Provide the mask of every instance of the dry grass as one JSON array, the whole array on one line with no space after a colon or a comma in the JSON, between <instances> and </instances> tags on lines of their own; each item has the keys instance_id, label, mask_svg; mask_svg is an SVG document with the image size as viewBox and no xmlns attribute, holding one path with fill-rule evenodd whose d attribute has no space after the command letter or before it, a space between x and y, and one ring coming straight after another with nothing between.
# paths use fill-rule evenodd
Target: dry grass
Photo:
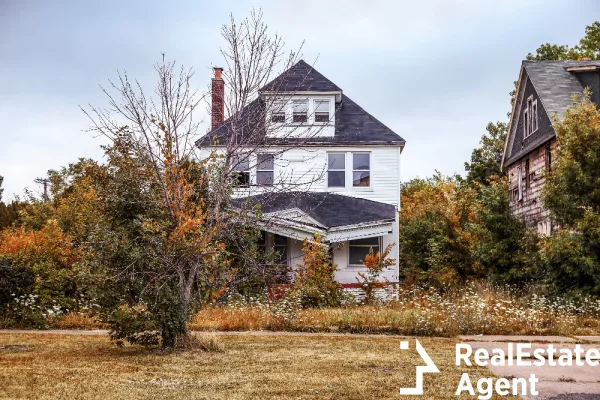
<instances>
[{"instance_id":1,"label":"dry grass","mask_svg":"<svg viewBox=\"0 0 600 400\"><path fill-rule=\"evenodd\" d=\"M0 346L28 346L24 347L7 347L14 350L0 350L0 398L25 398L48 399L66 398L89 399L229 399L401 399L398 388L414 386L415 366L421 362L411 343L411 351L399 351L399 339L388 337L250 336L221 336L226 351L206 353L202 351L164 352L133 347L117 348L104 336L84 336L24 334L0 334ZM462 372L468 372L479 378L492 375L486 369L474 368L459 370L454 364L454 340L423 338L421 342L441 370L441 374L430 374L425 377L426 392L422 399L456 399L454 393Z\"/></svg>"},{"instance_id":2,"label":"dry grass","mask_svg":"<svg viewBox=\"0 0 600 400\"><path fill-rule=\"evenodd\" d=\"M70 312L60 317L52 323L52 328L63 329L105 329L108 325L103 323L99 321L98 317L88 315L82 313Z\"/></svg>"},{"instance_id":3,"label":"dry grass","mask_svg":"<svg viewBox=\"0 0 600 400\"><path fill-rule=\"evenodd\" d=\"M196 314L189 325L191 329L203 331L208 330L279 330L325 332L372 333L449 337L461 334L480 334L503 335L508 334L531 335L600 335L600 301L592 300L579 304L558 301L536 296L513 298L509 292L483 288L469 287L455 293L443 295L430 291L413 291L401 293L400 300L379 306L352 306L332 308L298 310L291 307L287 310L279 304L265 302L241 303L207 308Z\"/></svg>"}]
</instances>

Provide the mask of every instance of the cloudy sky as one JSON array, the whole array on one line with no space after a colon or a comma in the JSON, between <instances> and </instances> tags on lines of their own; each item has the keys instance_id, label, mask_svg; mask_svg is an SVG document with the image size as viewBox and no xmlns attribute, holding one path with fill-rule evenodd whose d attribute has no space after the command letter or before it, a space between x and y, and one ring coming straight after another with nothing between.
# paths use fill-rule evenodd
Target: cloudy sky
<instances>
[{"instance_id":1,"label":"cloudy sky","mask_svg":"<svg viewBox=\"0 0 600 400\"><path fill-rule=\"evenodd\" d=\"M526 1L434 0L430 1L286 0L247 1L150 0L136 1L108 0L99 1L75 0L0 0L0 175L4 176L5 197L22 194L25 187L39 191L33 179L81 157L101 158L100 140L84 130L90 124L78 105L107 104L98 87L122 69L151 87L154 63L164 50L170 58L196 69L195 84L201 90L208 85L211 75L210 66L222 64L219 48L223 43L219 29L231 13L242 19L254 7L261 7L271 30L280 33L292 49L305 40L304 59L343 89L345 93L407 140L402 163L402 180L427 176L438 170L445 174L464 173L463 165L478 142L488 121L505 120L509 107L509 92L518 73L521 60L543 43L575 44L583 34L585 26L600 18L600 7L596 1Z\"/></svg>"}]
</instances>

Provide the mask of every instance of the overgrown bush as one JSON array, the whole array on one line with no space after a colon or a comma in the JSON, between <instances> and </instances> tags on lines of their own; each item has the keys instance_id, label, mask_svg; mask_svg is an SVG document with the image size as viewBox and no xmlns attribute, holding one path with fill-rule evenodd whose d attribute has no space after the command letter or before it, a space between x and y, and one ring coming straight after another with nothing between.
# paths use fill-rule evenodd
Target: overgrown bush
<instances>
[{"instance_id":1,"label":"overgrown bush","mask_svg":"<svg viewBox=\"0 0 600 400\"><path fill-rule=\"evenodd\" d=\"M18 325L42 328L47 327L51 319L70 310L77 310L85 300L80 286L81 278L76 265L81 259L81 253L73 247L70 237L62 232L54 221L50 221L40 230L31 230L23 228L6 229L0 233L0 256L3 260L2 271L6 273L2 280L2 310Z\"/></svg>"},{"instance_id":2,"label":"overgrown bush","mask_svg":"<svg viewBox=\"0 0 600 400\"><path fill-rule=\"evenodd\" d=\"M134 306L122 305L111 313L108 321L111 327L110 333L110 338L121 346L124 340L132 344L137 344L145 346L157 346L160 342L160 333L156 328L156 326L152 320L152 316L145 303L141 303Z\"/></svg>"},{"instance_id":3,"label":"overgrown bush","mask_svg":"<svg viewBox=\"0 0 600 400\"><path fill-rule=\"evenodd\" d=\"M322 242L322 238L319 234L315 234L312 240L305 239L303 246L303 254L302 263L298 264L292 289L287 295L298 298L302 307L313 307L336 306L341 304L345 296L343 288L339 283L335 281L335 272L338 266L333 261L329 253L328 246Z\"/></svg>"}]
</instances>

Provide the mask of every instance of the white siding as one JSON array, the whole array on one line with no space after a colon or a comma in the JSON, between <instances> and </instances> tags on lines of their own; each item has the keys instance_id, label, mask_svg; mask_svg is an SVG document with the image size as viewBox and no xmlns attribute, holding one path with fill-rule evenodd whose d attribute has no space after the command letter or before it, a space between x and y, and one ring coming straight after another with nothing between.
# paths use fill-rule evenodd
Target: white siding
<instances>
[{"instance_id":1,"label":"white siding","mask_svg":"<svg viewBox=\"0 0 600 400\"><path fill-rule=\"evenodd\" d=\"M357 283L358 272L366 272L366 267L348 266L349 255L348 250L348 241L334 243L334 255L333 260L337 265L338 269L335 275L336 281L345 284ZM382 273L379 279L381 281L398 282L399 277L398 262L398 215L392 233L382 236L382 250L391 243L396 243L389 257L396 259L395 265ZM302 260L302 241L292 239L288 239L288 245L289 259L290 265L294 270Z\"/></svg>"},{"instance_id":2,"label":"white siding","mask_svg":"<svg viewBox=\"0 0 600 400\"><path fill-rule=\"evenodd\" d=\"M269 152L277 154L275 165L275 183L291 190L324 192L328 191L334 193L362 198L399 206L400 178L399 164L400 154L399 147L392 146L386 147L326 147L283 149L269 148ZM327 188L327 156L327 152L370 152L371 168L370 188L352 187L350 182L346 188ZM260 187L253 186L248 189L240 189L235 192L236 196L246 196L250 194L257 194L265 190ZM351 169L352 161L351 159L347 161L347 168ZM251 160L251 165L255 165L255 161ZM253 173L251 179L255 178Z\"/></svg>"}]
</instances>

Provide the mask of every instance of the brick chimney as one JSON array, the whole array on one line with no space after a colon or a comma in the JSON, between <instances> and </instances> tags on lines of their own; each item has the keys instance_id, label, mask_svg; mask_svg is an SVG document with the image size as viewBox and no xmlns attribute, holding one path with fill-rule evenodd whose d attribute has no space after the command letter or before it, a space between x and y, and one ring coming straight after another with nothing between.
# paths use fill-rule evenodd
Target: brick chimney
<instances>
[{"instance_id":1,"label":"brick chimney","mask_svg":"<svg viewBox=\"0 0 600 400\"><path fill-rule=\"evenodd\" d=\"M224 121L224 82L222 78L222 74L223 68L213 67L215 75L212 79L212 86L211 90L212 94L211 119L212 125L211 123L212 129L216 128L218 125Z\"/></svg>"}]
</instances>

